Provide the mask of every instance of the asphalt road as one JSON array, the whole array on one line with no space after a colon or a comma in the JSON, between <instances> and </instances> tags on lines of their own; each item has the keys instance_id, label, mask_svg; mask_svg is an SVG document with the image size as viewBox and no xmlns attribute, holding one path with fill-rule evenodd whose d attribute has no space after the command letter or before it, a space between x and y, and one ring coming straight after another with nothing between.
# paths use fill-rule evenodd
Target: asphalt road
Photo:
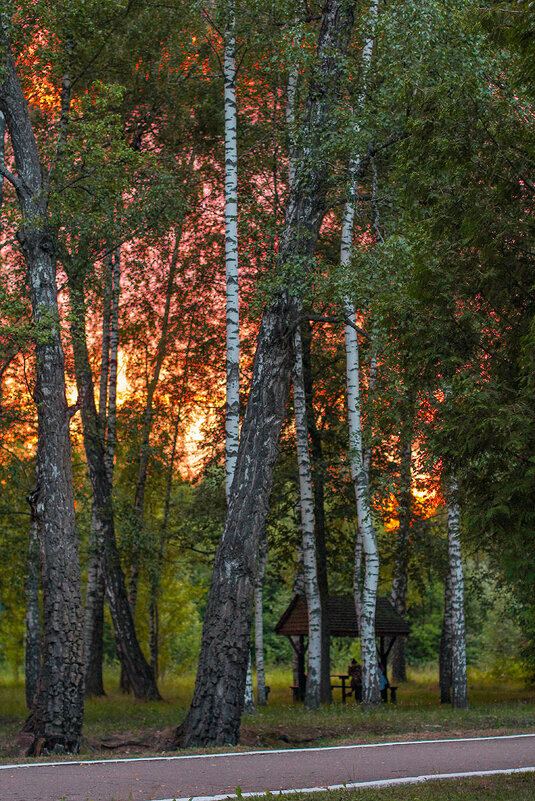
<instances>
[{"instance_id":1,"label":"asphalt road","mask_svg":"<svg viewBox=\"0 0 535 801\"><path fill-rule=\"evenodd\" d=\"M239 785L243 793L326 787L336 785L395 780L416 777L479 772L505 771L521 768L535 768L535 734L504 737L424 741L405 743L300 749L277 751L135 759L0 766L0 801L7 801L93 801L139 801L181 799L232 794Z\"/></svg>"}]
</instances>

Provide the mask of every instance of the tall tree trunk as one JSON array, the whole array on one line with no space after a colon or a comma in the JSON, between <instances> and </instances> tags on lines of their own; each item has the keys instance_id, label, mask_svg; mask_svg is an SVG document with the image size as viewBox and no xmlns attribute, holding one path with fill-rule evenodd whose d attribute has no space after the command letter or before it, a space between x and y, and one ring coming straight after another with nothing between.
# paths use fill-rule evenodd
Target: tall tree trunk
<instances>
[{"instance_id":1,"label":"tall tree trunk","mask_svg":"<svg viewBox=\"0 0 535 801\"><path fill-rule=\"evenodd\" d=\"M249 651L247 666L246 679L244 693L244 712L249 713L254 713L256 710L253 687L252 676L252 663L251 652Z\"/></svg>"},{"instance_id":2,"label":"tall tree trunk","mask_svg":"<svg viewBox=\"0 0 535 801\"><path fill-rule=\"evenodd\" d=\"M113 483L115 451L117 438L117 386L118 364L119 316L121 265L121 258L120 245L114 249L113 260L112 302L111 309L110 338L109 373L108 390L108 407L106 436L105 459L106 472L111 485Z\"/></svg>"},{"instance_id":3,"label":"tall tree trunk","mask_svg":"<svg viewBox=\"0 0 535 801\"><path fill-rule=\"evenodd\" d=\"M449 704L451 700L452 670L452 603L451 580L451 574L448 570L445 580L444 587L444 609L441 633L439 656L439 674L440 700L441 704Z\"/></svg>"},{"instance_id":4,"label":"tall tree trunk","mask_svg":"<svg viewBox=\"0 0 535 801\"><path fill-rule=\"evenodd\" d=\"M395 610L404 620L406 616L408 580L408 570L410 539L410 529L412 518L411 467L412 443L410 438L402 447L400 467L401 484L398 499L398 516L399 524L397 538L391 600ZM406 680L405 637L397 637L392 647L391 671L393 685Z\"/></svg>"},{"instance_id":5,"label":"tall tree trunk","mask_svg":"<svg viewBox=\"0 0 535 801\"><path fill-rule=\"evenodd\" d=\"M103 680L103 644L105 580L101 559L101 544L98 540L98 520L96 510L92 507L89 543L90 552L87 573L86 598L84 614L85 668L85 697L101 696L105 695Z\"/></svg>"},{"instance_id":6,"label":"tall tree trunk","mask_svg":"<svg viewBox=\"0 0 535 801\"><path fill-rule=\"evenodd\" d=\"M27 267L34 322L38 335L35 342L36 380L34 395L38 415L37 483L35 510L41 554L44 628L41 668L31 714L26 726L34 735L31 754L46 750L74 751L78 750L83 717L83 648L81 582L73 493L72 460L69 426L70 415L65 395L64 356L61 339L54 257L55 246L48 219L48 188L45 183L27 105L16 71L3 25L0 29L0 46L2 50L2 82L0 86L0 111L4 114L13 149L18 176L8 175L16 191L22 215L22 223L17 236Z\"/></svg>"},{"instance_id":7,"label":"tall tree trunk","mask_svg":"<svg viewBox=\"0 0 535 801\"><path fill-rule=\"evenodd\" d=\"M97 537L97 513L92 507L89 544L90 548L87 576L86 597L84 614L85 646L85 693L88 697L105 695L103 679L103 644L105 581L101 556L102 546ZM104 441L106 434L107 403L110 356L110 334L113 281L113 258L111 252L105 262L105 267L102 324L102 347L99 398L99 413L100 435Z\"/></svg>"},{"instance_id":8,"label":"tall tree trunk","mask_svg":"<svg viewBox=\"0 0 535 801\"><path fill-rule=\"evenodd\" d=\"M34 510L32 505L27 562L27 571L25 588L26 592L26 625L25 648L25 692L27 707L31 709L34 700L41 663L41 626L39 600L39 580L40 566L38 533Z\"/></svg>"},{"instance_id":9,"label":"tall tree trunk","mask_svg":"<svg viewBox=\"0 0 535 801\"><path fill-rule=\"evenodd\" d=\"M371 516L368 473L370 467L365 462L365 451L363 442L359 366L359 346L356 332L352 324L355 320L355 307L347 297L344 302L344 313L346 318L345 333L349 436L349 448L352 479L356 497L358 528L356 547L355 584L355 601L361 644L362 664L363 701L366 706L380 703L375 636L375 613L379 568L379 556L376 536ZM350 166L348 197L343 214L341 241L341 266L348 268L351 259L355 210L355 200L360 164L358 158L353 158ZM367 76L371 62L378 2L374 0L370 5L371 21L371 31L365 42L362 55L362 66L363 82L358 98L358 106L364 101ZM359 560L364 557L364 575L361 579L361 566Z\"/></svg>"},{"instance_id":10,"label":"tall tree trunk","mask_svg":"<svg viewBox=\"0 0 535 801\"><path fill-rule=\"evenodd\" d=\"M122 666L127 674L136 698L160 698L153 673L141 650L136 635L115 537L112 498L112 487L107 467L105 446L101 436L100 426L95 404L93 378L89 358L85 326L86 314L84 291L84 266L66 263L66 267L71 305L71 331L77 387L82 418L84 446L93 494L95 515L95 529L98 541L102 543L102 561L106 584L107 599L114 627L116 648Z\"/></svg>"},{"instance_id":11,"label":"tall tree trunk","mask_svg":"<svg viewBox=\"0 0 535 801\"><path fill-rule=\"evenodd\" d=\"M322 703L331 703L332 697L330 675L330 637L328 611L329 588L328 581L325 512L325 474L321 434L317 426L314 404L314 389L312 363L312 323L306 323L303 329L303 364L308 434L310 438L311 476L314 495L314 524L318 581L321 610L321 656L320 695Z\"/></svg>"},{"instance_id":12,"label":"tall tree trunk","mask_svg":"<svg viewBox=\"0 0 535 801\"><path fill-rule=\"evenodd\" d=\"M459 518L460 514L457 498L457 480L452 480L449 487L447 503L448 511L448 549L451 589L452 661L451 683L452 689L452 707L457 708L468 708L468 701L466 666L466 644L464 610L464 587L463 570L461 554Z\"/></svg>"},{"instance_id":13,"label":"tall tree trunk","mask_svg":"<svg viewBox=\"0 0 535 801\"><path fill-rule=\"evenodd\" d=\"M255 582L255 596L254 600L255 616L255 659L257 675L257 702L259 706L264 706L267 700L266 695L264 652L263 606L263 587L268 555L268 541L265 531L260 541L257 574Z\"/></svg>"},{"instance_id":14,"label":"tall tree trunk","mask_svg":"<svg viewBox=\"0 0 535 801\"><path fill-rule=\"evenodd\" d=\"M176 734L177 743L183 746L234 743L238 741L248 657L251 620L259 541L266 519L281 426L285 415L294 356L292 343L301 307L300 292L295 296L286 290L277 295L264 311L258 337L250 394L244 419L234 477L223 535L214 562L211 587L204 620L202 643L194 695L188 715ZM303 133L306 141L290 197L279 248L278 263L281 274L290 278L297 262L310 268L320 226L325 213L329 174L327 154L342 73L342 60L352 27L354 2L346 0L327 0L324 8L315 65L310 87ZM302 278L304 291L309 275Z\"/></svg>"},{"instance_id":15,"label":"tall tree trunk","mask_svg":"<svg viewBox=\"0 0 535 801\"><path fill-rule=\"evenodd\" d=\"M364 469L359 367L359 354L356 330L346 323L345 327L349 436L349 446L351 473L356 498L358 527L358 552L364 555L364 575L360 589L355 594L355 600L361 645L362 665L363 702L366 706L380 703L375 636L375 614L379 569L379 557L377 541L371 515L368 480ZM345 317L354 320L354 309L345 304ZM357 589L360 582L361 570L354 569Z\"/></svg>"},{"instance_id":16,"label":"tall tree trunk","mask_svg":"<svg viewBox=\"0 0 535 801\"><path fill-rule=\"evenodd\" d=\"M305 591L302 546L302 535L298 548L298 553L296 569L292 590L292 600L296 596L305 596ZM289 638L292 646L292 667L293 685L299 687L300 669L299 664L300 656L299 654L301 641L299 636L293 636ZM298 501L295 511L299 530L301 532L300 517L300 505ZM304 700L304 685L302 691L302 697ZM304 667L302 672L304 673Z\"/></svg>"},{"instance_id":17,"label":"tall tree trunk","mask_svg":"<svg viewBox=\"0 0 535 801\"><path fill-rule=\"evenodd\" d=\"M295 333L295 362L293 379L295 423L297 448L302 536L302 547L305 587L308 612L308 663L305 704L309 708L319 708L321 701L321 675L322 615L318 576L314 522L314 502L308 436L305 390L304 385L301 335L299 326Z\"/></svg>"},{"instance_id":18,"label":"tall tree trunk","mask_svg":"<svg viewBox=\"0 0 535 801\"><path fill-rule=\"evenodd\" d=\"M238 164L237 149L236 65L235 60L235 10L232 2L229 12L229 20L226 31L224 47L224 100L225 122L225 254L226 276L226 403L225 430L225 454L226 496L228 502L234 475L238 451L240 411L239 404L239 385L240 381L239 366L240 355L238 245L237 168Z\"/></svg>"}]
</instances>

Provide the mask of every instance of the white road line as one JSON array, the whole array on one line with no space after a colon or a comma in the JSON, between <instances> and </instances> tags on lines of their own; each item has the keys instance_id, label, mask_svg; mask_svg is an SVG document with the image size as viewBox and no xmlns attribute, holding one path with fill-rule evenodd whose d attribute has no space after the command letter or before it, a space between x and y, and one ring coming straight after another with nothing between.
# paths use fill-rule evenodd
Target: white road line
<instances>
[{"instance_id":1,"label":"white road line","mask_svg":"<svg viewBox=\"0 0 535 801\"><path fill-rule=\"evenodd\" d=\"M483 771L473 771L461 773L434 774L411 777L368 781L307 788L257 791L240 793L240 795L232 794L225 794L209 796L188 796L181 798L176 797L165 799L158 799L153 801L227 801L227 799L263 797L269 792L271 796L284 795L291 795L297 793L313 793L337 790L347 790L377 788L425 783L429 781L459 779L500 775L523 774L521 773L535 772L535 766L531 767ZM488 739L486 738L472 738L476 739Z\"/></svg>"},{"instance_id":2,"label":"white road line","mask_svg":"<svg viewBox=\"0 0 535 801\"><path fill-rule=\"evenodd\" d=\"M525 734L502 735L479 737L437 739L358 744L349 745L316 747L242 751L223 753L193 754L187 755L123 758L73 761L20 763L0 765L0 770L37 767L44 766L53 767L70 766L74 765L81 766L95 764L108 764L136 762L171 761L189 759L211 759L225 757L238 757L277 754L287 754L374 748L413 745L421 745L443 743L478 742L483 741L517 739L522 738L535 738L535 733L523 733Z\"/></svg>"}]
</instances>

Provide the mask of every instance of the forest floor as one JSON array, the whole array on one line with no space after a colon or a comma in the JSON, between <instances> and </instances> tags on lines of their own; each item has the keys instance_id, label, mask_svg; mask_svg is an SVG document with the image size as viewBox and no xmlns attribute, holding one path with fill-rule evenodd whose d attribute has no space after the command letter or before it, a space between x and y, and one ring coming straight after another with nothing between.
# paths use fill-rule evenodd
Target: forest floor
<instances>
[{"instance_id":1,"label":"forest floor","mask_svg":"<svg viewBox=\"0 0 535 801\"><path fill-rule=\"evenodd\" d=\"M314 713L291 701L290 674L275 670L268 678L271 689L267 706L243 718L240 743L235 750L264 749L341 744L527 733L535 731L535 687L528 688L520 682L497 681L483 675L473 676L469 682L470 709L456 710L440 705L436 678L431 674L422 674L399 686L397 705L385 704L374 710L364 710L350 699L346 704L340 703L339 691L334 690L334 703ZM194 675L162 682L163 702L139 702L117 692L117 675L111 674L106 677L107 697L87 701L81 753L82 758L113 758L139 755L146 756L170 753L172 733L186 713L193 689ZM0 762L24 761L28 738L20 733L27 714L22 684L0 679Z\"/></svg>"}]
</instances>

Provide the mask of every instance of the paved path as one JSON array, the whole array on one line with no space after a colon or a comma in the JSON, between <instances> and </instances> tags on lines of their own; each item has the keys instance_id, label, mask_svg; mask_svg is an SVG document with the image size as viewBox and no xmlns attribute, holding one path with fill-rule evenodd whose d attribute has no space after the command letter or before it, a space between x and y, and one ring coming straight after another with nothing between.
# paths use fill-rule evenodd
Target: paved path
<instances>
[{"instance_id":1,"label":"paved path","mask_svg":"<svg viewBox=\"0 0 535 801\"><path fill-rule=\"evenodd\" d=\"M0 766L0 801L60 801L63 797L68 801L138 801L182 799L232 794L239 785L244 793L320 787L388 781L397 782L405 778L535 768L535 734L504 737L425 741L402 743L191 756Z\"/></svg>"}]
</instances>

